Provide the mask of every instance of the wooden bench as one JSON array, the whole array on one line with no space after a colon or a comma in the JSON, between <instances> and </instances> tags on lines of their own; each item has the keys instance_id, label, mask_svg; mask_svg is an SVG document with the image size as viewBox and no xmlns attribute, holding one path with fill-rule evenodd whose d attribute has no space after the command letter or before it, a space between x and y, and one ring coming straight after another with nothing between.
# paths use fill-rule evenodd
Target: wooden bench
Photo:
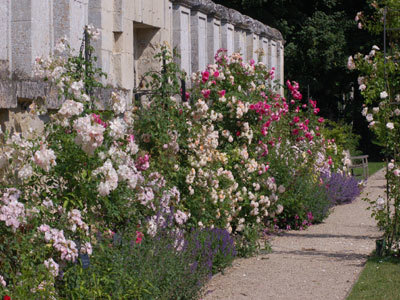
<instances>
[{"instance_id":1,"label":"wooden bench","mask_svg":"<svg viewBox=\"0 0 400 300\"><path fill-rule=\"evenodd\" d=\"M354 169L361 168L362 168L363 172L363 178L366 179L367 179L369 175L368 162L368 155L362 155L358 156L350 156L351 164L352 165L348 166L351 171L351 173L354 177Z\"/></svg>"}]
</instances>

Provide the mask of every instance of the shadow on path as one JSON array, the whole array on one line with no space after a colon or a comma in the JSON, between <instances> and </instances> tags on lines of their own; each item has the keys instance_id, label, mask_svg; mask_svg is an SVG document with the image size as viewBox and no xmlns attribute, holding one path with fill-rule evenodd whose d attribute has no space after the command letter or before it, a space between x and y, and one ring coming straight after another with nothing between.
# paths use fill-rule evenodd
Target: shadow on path
<instances>
[{"instance_id":1,"label":"shadow on path","mask_svg":"<svg viewBox=\"0 0 400 300\"><path fill-rule=\"evenodd\" d=\"M308 233L304 233L286 232L288 233L284 233L283 236L295 237L310 238L339 238L362 240L371 239L371 237L367 235L363 236L364 235L353 235L337 234L339 235L331 234L316 234Z\"/></svg>"},{"instance_id":2,"label":"shadow on path","mask_svg":"<svg viewBox=\"0 0 400 300\"><path fill-rule=\"evenodd\" d=\"M329 260L334 259L337 261L349 261L364 260L369 256L366 254L356 253L336 252L329 252L313 250L311 247L310 249L298 250L288 251L290 250L274 250L274 254L282 255L301 256L306 256L325 257L331 259ZM363 262L358 265L362 266L366 263L364 262Z\"/></svg>"}]
</instances>

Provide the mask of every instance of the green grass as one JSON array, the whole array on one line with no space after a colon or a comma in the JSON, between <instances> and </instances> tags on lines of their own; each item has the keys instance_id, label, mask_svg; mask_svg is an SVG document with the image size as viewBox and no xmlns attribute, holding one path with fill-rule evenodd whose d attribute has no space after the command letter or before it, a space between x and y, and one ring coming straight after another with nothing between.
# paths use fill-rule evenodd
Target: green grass
<instances>
[{"instance_id":1,"label":"green grass","mask_svg":"<svg viewBox=\"0 0 400 300\"><path fill-rule=\"evenodd\" d=\"M393 258L371 257L367 262L365 267L353 288L347 300L393 300L400 299L400 258Z\"/></svg>"},{"instance_id":2,"label":"green grass","mask_svg":"<svg viewBox=\"0 0 400 300\"><path fill-rule=\"evenodd\" d=\"M380 170L380 169L384 167L384 162L368 162L369 174L369 176L371 176L376 172ZM356 168L358 169L354 169L354 176L361 178L362 176L362 169L360 168Z\"/></svg>"}]
</instances>

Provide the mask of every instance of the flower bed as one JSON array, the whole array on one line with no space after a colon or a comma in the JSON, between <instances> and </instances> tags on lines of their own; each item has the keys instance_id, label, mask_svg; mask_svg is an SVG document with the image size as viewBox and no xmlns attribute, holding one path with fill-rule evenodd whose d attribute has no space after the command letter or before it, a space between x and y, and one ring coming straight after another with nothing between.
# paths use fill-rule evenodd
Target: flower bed
<instances>
[{"instance_id":1,"label":"flower bed","mask_svg":"<svg viewBox=\"0 0 400 300\"><path fill-rule=\"evenodd\" d=\"M58 111L52 113L43 133L33 138L26 138L19 134L2 134L0 229L1 237L0 269L2 292L16 299L40 298L73 299L112 297L123 298L195 298L209 274L227 266L238 252L242 257L256 252L260 229L276 226L301 228L322 220L327 216L329 205L319 174L341 171L343 156L337 153L336 143L321 136L324 119L320 116L316 101L303 99L296 82L287 82L288 94L284 97L271 88L274 73L261 63L245 63L239 53L228 57L223 49L217 52L215 64L192 76L192 89L187 93L188 102L177 101L175 95L179 94L180 73L165 46L156 58L167 62L162 73L150 73L148 85L155 92L151 98L129 109L119 94L113 93L110 111L98 111L89 91L100 85L99 80L104 74L90 62L71 55L68 45L64 42L57 47L63 55L35 61L37 74L57 85L61 95L67 99ZM43 108L33 103L31 113L43 113Z\"/></svg>"}]
</instances>

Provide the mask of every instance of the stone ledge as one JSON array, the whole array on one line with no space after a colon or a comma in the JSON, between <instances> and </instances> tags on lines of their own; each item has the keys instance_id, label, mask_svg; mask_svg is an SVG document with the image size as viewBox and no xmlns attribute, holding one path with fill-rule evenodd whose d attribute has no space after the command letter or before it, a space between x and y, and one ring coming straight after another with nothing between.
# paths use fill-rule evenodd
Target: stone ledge
<instances>
[{"instance_id":1,"label":"stone ledge","mask_svg":"<svg viewBox=\"0 0 400 300\"><path fill-rule=\"evenodd\" d=\"M56 109L60 107L64 100L65 99L59 97L57 88L48 82L29 80L20 80L16 81L6 80L0 80L0 108L5 109L16 108L18 105L18 99L26 99L33 100L41 98L41 99L45 99L46 107L49 109ZM95 88L93 95L97 100L96 103L98 110L105 110L110 108L111 102L111 93L114 91L119 91L126 100L128 105L132 104L129 102L130 95L129 91L113 88Z\"/></svg>"},{"instance_id":2,"label":"stone ledge","mask_svg":"<svg viewBox=\"0 0 400 300\"><path fill-rule=\"evenodd\" d=\"M0 80L0 108L16 108L17 106L17 99L15 90L13 82L6 80Z\"/></svg>"}]
</instances>

